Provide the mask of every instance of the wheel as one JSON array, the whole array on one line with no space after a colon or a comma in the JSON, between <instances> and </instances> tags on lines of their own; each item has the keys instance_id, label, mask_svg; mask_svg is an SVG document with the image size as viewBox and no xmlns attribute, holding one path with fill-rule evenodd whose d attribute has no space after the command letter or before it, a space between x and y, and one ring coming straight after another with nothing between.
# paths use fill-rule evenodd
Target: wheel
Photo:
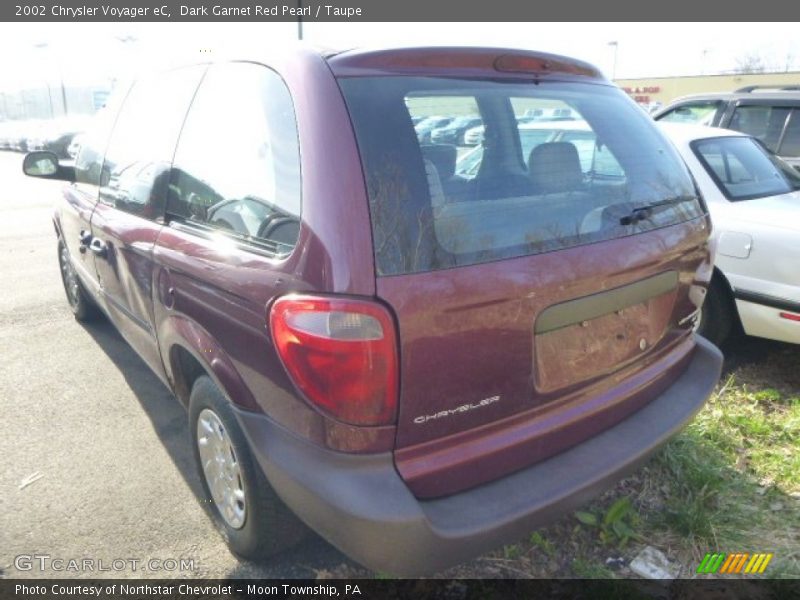
<instances>
[{"instance_id":1,"label":"wheel","mask_svg":"<svg viewBox=\"0 0 800 600\"><path fill-rule=\"evenodd\" d=\"M696 332L710 341L718 347L722 345L731 332L734 316L734 308L727 290L716 276L710 284L695 327Z\"/></svg>"},{"instance_id":2,"label":"wheel","mask_svg":"<svg viewBox=\"0 0 800 600\"><path fill-rule=\"evenodd\" d=\"M81 321L89 321L95 319L99 314L99 310L83 286L72 263L68 250L63 242L59 240L58 249L59 264L62 280L69 305L76 320Z\"/></svg>"},{"instance_id":3,"label":"wheel","mask_svg":"<svg viewBox=\"0 0 800 600\"><path fill-rule=\"evenodd\" d=\"M280 499L270 485L251 453L245 437L233 414L230 404L218 388L208 376L200 376L192 387L189 410L193 449L206 500L205 504L232 552L244 558L255 560L266 558L296 545L306 536L308 530Z\"/></svg>"}]
</instances>

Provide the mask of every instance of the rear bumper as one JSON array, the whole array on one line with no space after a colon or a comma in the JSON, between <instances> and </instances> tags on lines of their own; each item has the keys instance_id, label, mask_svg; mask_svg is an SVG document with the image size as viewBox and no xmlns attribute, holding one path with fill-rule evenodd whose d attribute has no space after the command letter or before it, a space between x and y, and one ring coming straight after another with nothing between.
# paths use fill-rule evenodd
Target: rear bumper
<instances>
[{"instance_id":1,"label":"rear bumper","mask_svg":"<svg viewBox=\"0 0 800 600\"><path fill-rule=\"evenodd\" d=\"M290 434L263 415L240 411L236 414L267 477L280 496L309 526L352 558L373 569L404 576L414 576L437 571L514 540L582 504L628 474L685 425L703 405L719 379L723 355L711 344L699 336L690 363L682 375L660 396L612 428L560 454L505 477L452 496L430 500L415 499L395 469L391 452L377 455L350 455L328 451Z\"/></svg>"}]
</instances>

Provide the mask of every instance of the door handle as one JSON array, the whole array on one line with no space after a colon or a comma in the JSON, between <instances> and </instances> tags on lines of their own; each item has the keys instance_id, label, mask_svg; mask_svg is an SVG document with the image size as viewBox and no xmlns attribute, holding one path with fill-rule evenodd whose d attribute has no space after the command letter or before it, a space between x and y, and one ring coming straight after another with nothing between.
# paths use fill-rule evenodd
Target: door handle
<instances>
[{"instance_id":1,"label":"door handle","mask_svg":"<svg viewBox=\"0 0 800 600\"><path fill-rule=\"evenodd\" d=\"M96 256L103 258L107 258L107 245L103 241L98 238L92 238L89 248Z\"/></svg>"}]
</instances>

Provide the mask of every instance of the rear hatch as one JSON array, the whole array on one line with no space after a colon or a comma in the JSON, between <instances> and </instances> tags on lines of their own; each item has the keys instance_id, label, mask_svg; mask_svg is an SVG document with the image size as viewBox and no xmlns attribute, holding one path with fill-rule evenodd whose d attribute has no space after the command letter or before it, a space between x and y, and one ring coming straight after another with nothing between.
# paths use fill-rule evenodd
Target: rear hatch
<instances>
[{"instance_id":1,"label":"rear hatch","mask_svg":"<svg viewBox=\"0 0 800 600\"><path fill-rule=\"evenodd\" d=\"M447 57L447 49L429 52L415 72L413 53L398 62L381 55L344 55L334 67L353 121L370 199L378 297L393 310L400 335L400 397L395 458L399 472L418 497L436 497L468 488L550 456L620 421L663 390L685 363L693 345L688 317L697 308L689 296L699 269L708 269L708 220L684 165L642 112L616 88L601 81L589 66L550 58L546 77L521 76L518 68L540 69L544 59L532 55L502 56L474 49L447 63L463 68L443 72L435 59ZM456 145L422 143L415 134L411 119L430 115L469 116L482 119L485 129L479 166L464 177L456 164L470 149ZM520 135L519 117L532 114L568 114L575 116L570 126L551 119L534 142ZM376 72L381 59L388 61L384 71ZM358 61L370 67L359 74Z\"/></svg>"}]
</instances>

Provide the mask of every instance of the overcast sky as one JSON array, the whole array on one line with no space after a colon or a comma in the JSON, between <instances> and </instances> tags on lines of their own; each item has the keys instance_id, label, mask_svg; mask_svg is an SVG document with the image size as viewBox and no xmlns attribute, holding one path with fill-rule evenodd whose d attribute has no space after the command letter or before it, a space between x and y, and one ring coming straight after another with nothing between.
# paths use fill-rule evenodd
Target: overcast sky
<instances>
[{"instance_id":1,"label":"overcast sky","mask_svg":"<svg viewBox=\"0 0 800 600\"><path fill-rule=\"evenodd\" d=\"M800 70L800 47L797 24L791 23L393 23L304 23L305 39L311 43L339 48L386 45L485 45L515 47L565 54L594 63L609 77L613 76L615 47L608 42L616 42L616 78L706 74L734 70L739 59L748 54L757 54L776 70ZM0 69L0 90L39 85L42 79L53 81L63 76L68 85L92 83L174 60L181 61L198 56L201 49L229 54L265 46L284 46L297 38L296 23L42 23L0 23L0 50L4 54Z\"/></svg>"}]
</instances>

